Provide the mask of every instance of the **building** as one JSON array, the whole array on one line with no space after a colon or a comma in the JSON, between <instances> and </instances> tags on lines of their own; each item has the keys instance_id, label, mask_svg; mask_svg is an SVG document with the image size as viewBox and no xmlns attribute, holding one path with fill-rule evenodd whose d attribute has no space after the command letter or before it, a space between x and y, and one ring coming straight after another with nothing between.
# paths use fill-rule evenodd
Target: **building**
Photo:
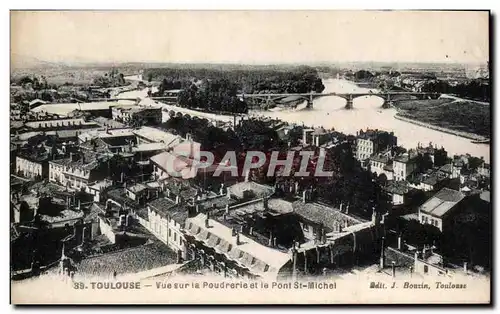
<instances>
[{"instance_id":1,"label":"building","mask_svg":"<svg viewBox=\"0 0 500 314\"><path fill-rule=\"evenodd\" d=\"M356 134L356 159L362 161L372 156L372 155L393 147L397 145L397 139L392 131L391 133L377 130L370 130L364 131L362 130Z\"/></svg>"},{"instance_id":2,"label":"building","mask_svg":"<svg viewBox=\"0 0 500 314\"><path fill-rule=\"evenodd\" d=\"M371 172L375 173L380 176L380 175L384 174L386 176L387 180L393 180L394 173L393 168L393 161L390 156L390 155L386 153L387 154L379 154L369 157L370 169Z\"/></svg>"},{"instance_id":3,"label":"building","mask_svg":"<svg viewBox=\"0 0 500 314\"><path fill-rule=\"evenodd\" d=\"M440 171L436 171L431 169L425 173L419 174L414 178L408 178L409 187L424 191L432 191L439 187L442 182L448 178L447 174Z\"/></svg>"},{"instance_id":4,"label":"building","mask_svg":"<svg viewBox=\"0 0 500 314\"><path fill-rule=\"evenodd\" d=\"M103 117L97 117L92 120L102 127L110 129L126 129L127 127L127 125L112 119Z\"/></svg>"},{"instance_id":5,"label":"building","mask_svg":"<svg viewBox=\"0 0 500 314\"><path fill-rule=\"evenodd\" d=\"M445 188L444 188L437 193L423 204L419 209L418 219L421 224L430 224L442 231L447 228L446 224L450 222L452 212L456 209L458 205L465 197L461 192Z\"/></svg>"},{"instance_id":6,"label":"building","mask_svg":"<svg viewBox=\"0 0 500 314\"><path fill-rule=\"evenodd\" d=\"M158 106L154 107L153 106L149 107L138 107L130 109L122 114L124 122L133 125L157 125L161 124L162 120L162 108Z\"/></svg>"},{"instance_id":7,"label":"building","mask_svg":"<svg viewBox=\"0 0 500 314\"><path fill-rule=\"evenodd\" d=\"M107 175L107 161L110 157L105 155L101 156L87 152L83 152L79 153L70 153L70 157L59 159L49 161L49 181L57 183L74 190L81 189L86 190L89 184L98 181L103 180Z\"/></svg>"},{"instance_id":8,"label":"building","mask_svg":"<svg viewBox=\"0 0 500 314\"><path fill-rule=\"evenodd\" d=\"M236 278L240 277L247 278L262 278L274 280L288 277L291 272L292 264L292 255L287 252L261 244L248 234L243 234L238 232L217 220L211 219L209 214L200 213L194 217L186 219L185 233L189 243L189 254L192 259L199 259L202 266L207 268L226 277L231 277Z\"/></svg>"},{"instance_id":9,"label":"building","mask_svg":"<svg viewBox=\"0 0 500 314\"><path fill-rule=\"evenodd\" d=\"M146 216L143 214L139 220L149 231L184 259L186 259L187 249L184 236L182 229L188 216L188 212L187 208L178 202L162 197L148 203Z\"/></svg>"},{"instance_id":10,"label":"building","mask_svg":"<svg viewBox=\"0 0 500 314\"><path fill-rule=\"evenodd\" d=\"M52 120L30 121L25 123L25 127L32 131L47 131L62 130L81 129L79 130L88 129L92 129L99 128L99 126L96 122L90 121L88 122L81 118L76 118L74 119L58 119Z\"/></svg>"},{"instance_id":11,"label":"building","mask_svg":"<svg viewBox=\"0 0 500 314\"><path fill-rule=\"evenodd\" d=\"M303 129L303 135L302 144L305 146L309 145L313 145L315 146L320 147L330 142L336 142L337 140L338 132L331 130L327 130L322 127L311 129Z\"/></svg>"},{"instance_id":12,"label":"building","mask_svg":"<svg viewBox=\"0 0 500 314\"><path fill-rule=\"evenodd\" d=\"M393 163L394 180L401 181L406 180L410 176L414 174L417 169L416 157L415 151L410 150L409 152L401 155L394 158Z\"/></svg>"},{"instance_id":13,"label":"building","mask_svg":"<svg viewBox=\"0 0 500 314\"><path fill-rule=\"evenodd\" d=\"M80 144L85 143L93 139L97 139L98 138L103 139L107 139L120 140L125 143L127 141L135 142L135 134L133 133L131 128L113 128L105 127L104 129L100 129L84 132L83 132L77 137Z\"/></svg>"},{"instance_id":14,"label":"building","mask_svg":"<svg viewBox=\"0 0 500 314\"><path fill-rule=\"evenodd\" d=\"M132 131L136 135L138 144L145 143L163 143L170 147L172 147L182 142L182 137L173 134L153 127L144 126L140 128Z\"/></svg>"},{"instance_id":15,"label":"building","mask_svg":"<svg viewBox=\"0 0 500 314\"><path fill-rule=\"evenodd\" d=\"M291 201L266 197L240 200L233 204L227 204L225 208L217 206L206 213L197 213L187 219L184 230L188 247L188 257L200 261L200 267L207 268L224 276L233 277L265 278L273 280L278 280L324 273L325 269L332 269L341 265L352 264L365 256L373 254L373 241L378 238L376 214L372 221L362 221L349 215L347 206L343 211L308 200L311 194L306 191L302 200Z\"/></svg>"},{"instance_id":16,"label":"building","mask_svg":"<svg viewBox=\"0 0 500 314\"><path fill-rule=\"evenodd\" d=\"M30 110L40 106L43 105L47 104L47 102L40 99L35 99L35 100L30 101L28 106Z\"/></svg>"},{"instance_id":17,"label":"building","mask_svg":"<svg viewBox=\"0 0 500 314\"><path fill-rule=\"evenodd\" d=\"M391 200L391 202L393 206L403 205L405 201L405 194L409 192L409 187L407 182L405 181L388 181L386 185L382 188L389 196Z\"/></svg>"},{"instance_id":18,"label":"building","mask_svg":"<svg viewBox=\"0 0 500 314\"><path fill-rule=\"evenodd\" d=\"M49 149L43 145L35 147L21 149L16 157L15 168L16 166L16 173L20 176L33 179L41 179L49 177L49 160L52 155L52 149Z\"/></svg>"}]
</instances>

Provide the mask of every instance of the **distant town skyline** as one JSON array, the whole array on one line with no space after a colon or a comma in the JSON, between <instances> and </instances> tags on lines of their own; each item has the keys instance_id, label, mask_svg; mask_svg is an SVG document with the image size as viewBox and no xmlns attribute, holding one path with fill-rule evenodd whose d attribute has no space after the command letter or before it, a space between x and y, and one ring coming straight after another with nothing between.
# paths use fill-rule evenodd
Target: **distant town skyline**
<instances>
[{"instance_id":1,"label":"distant town skyline","mask_svg":"<svg viewBox=\"0 0 500 314\"><path fill-rule=\"evenodd\" d=\"M48 62L96 62L215 63L272 64L309 63L344 63L357 62L486 64L489 59L489 16L488 11L158 11L11 11L11 55L29 57Z\"/></svg>"}]
</instances>

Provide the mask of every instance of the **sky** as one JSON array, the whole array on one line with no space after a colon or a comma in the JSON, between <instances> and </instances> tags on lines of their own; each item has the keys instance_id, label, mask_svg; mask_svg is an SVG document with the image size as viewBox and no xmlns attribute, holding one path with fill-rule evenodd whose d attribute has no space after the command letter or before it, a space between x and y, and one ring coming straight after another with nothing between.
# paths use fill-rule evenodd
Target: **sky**
<instances>
[{"instance_id":1,"label":"sky","mask_svg":"<svg viewBox=\"0 0 500 314\"><path fill-rule=\"evenodd\" d=\"M489 12L429 11L129 11L43 11L39 12L13 11L11 15L11 55L33 57L44 61L79 62L152 62L195 63L244 63L249 64L343 62L411 62L486 63L489 55Z\"/></svg>"}]
</instances>

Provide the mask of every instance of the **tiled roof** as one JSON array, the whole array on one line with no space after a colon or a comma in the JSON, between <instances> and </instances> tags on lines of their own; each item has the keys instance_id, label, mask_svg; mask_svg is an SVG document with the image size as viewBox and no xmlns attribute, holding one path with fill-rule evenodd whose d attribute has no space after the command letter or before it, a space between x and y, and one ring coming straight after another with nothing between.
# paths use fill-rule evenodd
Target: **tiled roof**
<instances>
[{"instance_id":1,"label":"tiled roof","mask_svg":"<svg viewBox=\"0 0 500 314\"><path fill-rule=\"evenodd\" d=\"M135 273L175 263L176 261L176 255L166 245L160 242L153 242L153 243L127 249L116 252L108 253L103 255L82 260L77 266L77 276L96 276L94 277L111 276L115 270L119 275L130 273Z\"/></svg>"},{"instance_id":2,"label":"tiled roof","mask_svg":"<svg viewBox=\"0 0 500 314\"><path fill-rule=\"evenodd\" d=\"M268 186L256 183L252 181L247 181L249 182L241 182L228 187L230 194L235 196L238 198L243 198L243 192L249 190L255 193L255 198L261 198L267 196L271 196L273 193L273 188Z\"/></svg>"},{"instance_id":3,"label":"tiled roof","mask_svg":"<svg viewBox=\"0 0 500 314\"><path fill-rule=\"evenodd\" d=\"M175 221L182 224L187 219L188 215L188 211L186 207L178 204L176 204L172 201L166 198L160 198L153 201L148 204L155 212L159 214L163 217L167 216L167 215Z\"/></svg>"},{"instance_id":4,"label":"tiled roof","mask_svg":"<svg viewBox=\"0 0 500 314\"><path fill-rule=\"evenodd\" d=\"M388 181L387 185L383 188L386 191L393 194L403 195L408 192L409 188L407 182L403 181Z\"/></svg>"},{"instance_id":5,"label":"tiled roof","mask_svg":"<svg viewBox=\"0 0 500 314\"><path fill-rule=\"evenodd\" d=\"M334 225L339 224L344 227L347 221L348 226L356 225L362 222L352 217L342 213L339 210L316 203L304 203L300 200L293 202L293 208L295 213L306 220L314 223L319 225L323 225L328 232L334 229Z\"/></svg>"},{"instance_id":6,"label":"tiled roof","mask_svg":"<svg viewBox=\"0 0 500 314\"><path fill-rule=\"evenodd\" d=\"M266 278L276 279L278 273L285 264L290 261L291 256L278 250L265 246L242 234L239 235L240 243L238 244L235 236L232 235L232 229L213 219L209 219L209 228L205 227L206 214L199 214L195 217L186 219L186 233L205 243L208 246L212 248L217 252L224 255L229 259L234 261L243 267L247 268L253 273Z\"/></svg>"}]
</instances>

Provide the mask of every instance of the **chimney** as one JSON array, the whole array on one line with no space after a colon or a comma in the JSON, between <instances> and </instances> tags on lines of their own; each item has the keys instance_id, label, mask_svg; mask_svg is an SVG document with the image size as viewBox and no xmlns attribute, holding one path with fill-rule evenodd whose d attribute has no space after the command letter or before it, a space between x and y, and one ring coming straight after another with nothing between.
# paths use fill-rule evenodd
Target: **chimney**
<instances>
[{"instance_id":1,"label":"chimney","mask_svg":"<svg viewBox=\"0 0 500 314\"><path fill-rule=\"evenodd\" d=\"M131 215L127 214L125 220L126 221L125 225L128 226L130 225L131 219L132 218Z\"/></svg>"},{"instance_id":2,"label":"chimney","mask_svg":"<svg viewBox=\"0 0 500 314\"><path fill-rule=\"evenodd\" d=\"M176 197L175 203L178 204L180 203L180 197L178 194Z\"/></svg>"},{"instance_id":3,"label":"chimney","mask_svg":"<svg viewBox=\"0 0 500 314\"><path fill-rule=\"evenodd\" d=\"M209 212L207 212L205 220L205 227L208 228L209 226L209 221L210 217Z\"/></svg>"},{"instance_id":4,"label":"chimney","mask_svg":"<svg viewBox=\"0 0 500 314\"><path fill-rule=\"evenodd\" d=\"M275 236L273 239L273 247L276 247L277 245L277 239Z\"/></svg>"},{"instance_id":5,"label":"chimney","mask_svg":"<svg viewBox=\"0 0 500 314\"><path fill-rule=\"evenodd\" d=\"M348 222L346 219L344 222L344 228L347 228L348 226Z\"/></svg>"},{"instance_id":6,"label":"chimney","mask_svg":"<svg viewBox=\"0 0 500 314\"><path fill-rule=\"evenodd\" d=\"M241 244L240 241L240 236L239 232L236 232L236 245L240 245Z\"/></svg>"},{"instance_id":7,"label":"chimney","mask_svg":"<svg viewBox=\"0 0 500 314\"><path fill-rule=\"evenodd\" d=\"M308 194L307 196L307 190L304 190L302 194L302 199L303 203L307 203Z\"/></svg>"},{"instance_id":8,"label":"chimney","mask_svg":"<svg viewBox=\"0 0 500 314\"><path fill-rule=\"evenodd\" d=\"M392 261L392 266L391 264L392 268L392 276L394 279L395 275L395 263L396 262Z\"/></svg>"},{"instance_id":9,"label":"chimney","mask_svg":"<svg viewBox=\"0 0 500 314\"><path fill-rule=\"evenodd\" d=\"M223 221L226 221L227 219L227 217L225 213L221 216L223 217Z\"/></svg>"},{"instance_id":10,"label":"chimney","mask_svg":"<svg viewBox=\"0 0 500 314\"><path fill-rule=\"evenodd\" d=\"M268 204L268 198L266 197L263 198L263 202L264 210L267 211L269 209Z\"/></svg>"},{"instance_id":11,"label":"chimney","mask_svg":"<svg viewBox=\"0 0 500 314\"><path fill-rule=\"evenodd\" d=\"M343 208L343 203L341 202L339 210L340 210L341 213Z\"/></svg>"},{"instance_id":12,"label":"chimney","mask_svg":"<svg viewBox=\"0 0 500 314\"><path fill-rule=\"evenodd\" d=\"M469 263L465 262L463 264L463 270L466 274L468 271L468 266L467 268L468 264Z\"/></svg>"},{"instance_id":13,"label":"chimney","mask_svg":"<svg viewBox=\"0 0 500 314\"><path fill-rule=\"evenodd\" d=\"M272 244L273 235L271 231L269 238L268 245L269 246L271 247L273 243Z\"/></svg>"},{"instance_id":14,"label":"chimney","mask_svg":"<svg viewBox=\"0 0 500 314\"><path fill-rule=\"evenodd\" d=\"M70 152L70 161L74 161L74 159L73 152Z\"/></svg>"},{"instance_id":15,"label":"chimney","mask_svg":"<svg viewBox=\"0 0 500 314\"><path fill-rule=\"evenodd\" d=\"M417 249L414 254L414 259L415 265L418 261L418 253L419 253ZM415 268L416 270L416 267Z\"/></svg>"},{"instance_id":16,"label":"chimney","mask_svg":"<svg viewBox=\"0 0 500 314\"><path fill-rule=\"evenodd\" d=\"M398 250L401 250L401 242L402 238L401 240L401 234L399 234L398 237Z\"/></svg>"},{"instance_id":17,"label":"chimney","mask_svg":"<svg viewBox=\"0 0 500 314\"><path fill-rule=\"evenodd\" d=\"M236 236L236 232L233 226L231 229L231 234L232 236Z\"/></svg>"},{"instance_id":18,"label":"chimney","mask_svg":"<svg viewBox=\"0 0 500 314\"><path fill-rule=\"evenodd\" d=\"M228 213L229 215L229 204L226 204L225 211L226 216Z\"/></svg>"},{"instance_id":19,"label":"chimney","mask_svg":"<svg viewBox=\"0 0 500 314\"><path fill-rule=\"evenodd\" d=\"M249 230L249 234L252 235L253 235L253 226L251 226Z\"/></svg>"},{"instance_id":20,"label":"chimney","mask_svg":"<svg viewBox=\"0 0 500 314\"><path fill-rule=\"evenodd\" d=\"M81 201L79 198L78 201L77 210L81 210Z\"/></svg>"},{"instance_id":21,"label":"chimney","mask_svg":"<svg viewBox=\"0 0 500 314\"><path fill-rule=\"evenodd\" d=\"M197 215L199 212L199 204L196 204L195 208L196 212Z\"/></svg>"},{"instance_id":22,"label":"chimney","mask_svg":"<svg viewBox=\"0 0 500 314\"><path fill-rule=\"evenodd\" d=\"M349 212L349 204L347 204L345 213L348 214Z\"/></svg>"}]
</instances>

